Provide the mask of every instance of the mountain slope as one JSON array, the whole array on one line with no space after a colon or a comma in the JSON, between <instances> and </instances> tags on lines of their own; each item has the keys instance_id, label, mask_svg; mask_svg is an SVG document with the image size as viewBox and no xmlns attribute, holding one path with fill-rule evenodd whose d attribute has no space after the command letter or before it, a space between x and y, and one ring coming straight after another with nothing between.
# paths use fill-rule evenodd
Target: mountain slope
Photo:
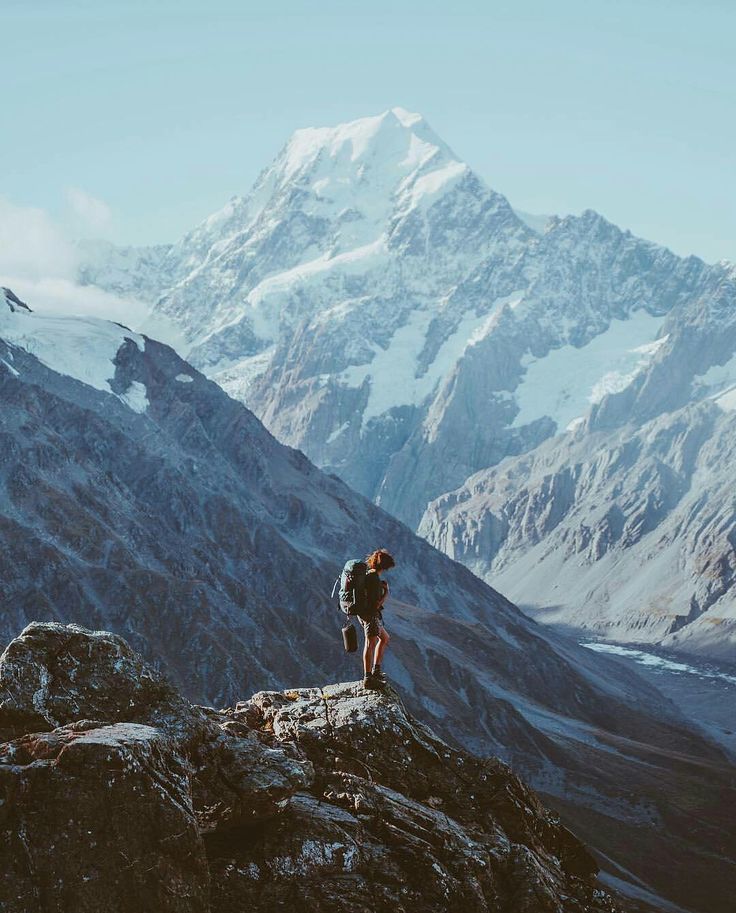
<instances>
[{"instance_id":1,"label":"mountain slope","mask_svg":"<svg viewBox=\"0 0 736 913\"><path fill-rule=\"evenodd\" d=\"M280 440L295 446L415 527L428 501L507 455L522 453L584 415L591 404L632 381L656 354L666 317L713 293L725 272L624 233L594 213L546 220L543 232L531 228L433 133L421 117L398 109L333 128L298 130L246 198L236 198L167 251L160 270L158 313L176 322L188 340L190 360L251 406ZM143 290L150 289L149 272L141 271ZM466 444L459 455L454 444L460 434ZM93 279L105 285L104 268Z\"/></svg>"},{"instance_id":2,"label":"mountain slope","mask_svg":"<svg viewBox=\"0 0 736 913\"><path fill-rule=\"evenodd\" d=\"M250 412L163 345L114 325L76 320L54 324L62 353L65 339L105 342L93 360L97 387L61 371L78 371L79 362L45 364L46 317L7 308L0 332L0 390L3 462L0 466L0 571L3 581L0 626L6 638L32 620L72 621L120 632L195 698L224 704L253 689L347 677L356 664L339 653L339 620L326 594L344 558L383 544L399 557L386 619L394 636L388 670L406 693L408 704L450 740L509 761L554 804L564 804L567 816L609 858L605 868L629 881L636 877L691 909L718 910L734 872L721 847L733 824L721 799L732 775L721 753L685 724L673 706L636 676L539 628L497 593L338 480L319 471L302 454L280 445ZM699 878L673 876L669 859L686 857ZM707 823L694 837L689 820L694 807Z\"/></svg>"},{"instance_id":3,"label":"mountain slope","mask_svg":"<svg viewBox=\"0 0 736 913\"><path fill-rule=\"evenodd\" d=\"M418 529L430 541L549 621L591 630L618 641L649 641L734 662L736 642L736 505L733 494L733 465L736 435L736 271L730 269L713 294L695 302L665 324L666 335L650 364L625 388L604 398L574 432L549 440L531 452L474 475L463 486L430 504Z\"/></svg>"},{"instance_id":4,"label":"mountain slope","mask_svg":"<svg viewBox=\"0 0 736 913\"><path fill-rule=\"evenodd\" d=\"M504 197L487 187L418 116L396 109L338 127L297 131L248 196L237 198L161 255L140 255L141 267L129 260L128 282L161 293L154 312L173 321L186 337L190 360L251 407L274 433L486 577L504 572L503 585L526 605L543 607L540 617L588 627L621 640L645 639L729 657L733 644L732 511L688 508L686 489L693 504L708 504L728 482L708 479L709 451L724 445L720 432L702 439L703 471L681 471L678 447L639 447L649 421L675 427L679 410L701 403L729 412L736 387L734 267L681 257L622 231L595 213L533 221L518 217ZM501 470L509 504L494 491L493 505L470 509L467 489L476 489L485 470L493 490L496 465L531 466L524 454L535 453L533 476L573 471L565 462L573 451L584 480L593 472L596 482L576 487L574 511L558 494L554 510L568 517L551 539L533 523L520 529L517 502L540 498L546 481L509 483L509 472ZM661 528L671 558L648 575L651 539L618 542L615 573L588 553L582 572L578 546L558 548L560 536L583 541L598 515L622 516L620 527L645 510L649 529L660 524L659 508L639 504L635 481L651 477L650 460L657 460L657 495L672 523ZM602 469L600 454L622 446L643 457L629 461L626 479ZM512 529L498 555L480 529L495 510ZM119 289L120 253L107 274L102 261L88 279ZM636 575L636 587L612 595L610 579ZM557 583L554 612L536 580ZM676 503L689 513L682 523L673 512ZM558 433L554 459L545 443ZM444 516L457 498L466 506ZM700 536L701 517L712 533ZM594 528L592 538L615 534Z\"/></svg>"}]
</instances>

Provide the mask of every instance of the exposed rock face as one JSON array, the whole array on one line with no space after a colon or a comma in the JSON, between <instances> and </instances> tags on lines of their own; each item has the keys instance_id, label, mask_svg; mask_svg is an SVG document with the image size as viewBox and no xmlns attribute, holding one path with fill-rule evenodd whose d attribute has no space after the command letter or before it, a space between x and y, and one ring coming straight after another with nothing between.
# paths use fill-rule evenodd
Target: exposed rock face
<instances>
[{"instance_id":1,"label":"exposed rock face","mask_svg":"<svg viewBox=\"0 0 736 913\"><path fill-rule=\"evenodd\" d=\"M545 621L587 630L617 641L652 642L733 662L736 652L736 504L733 499L733 467L736 456L736 412L724 412L708 400L647 421L640 429L629 424L613 431L590 430L566 439L555 438L533 452L472 476L465 485L429 505L419 530L434 545L461 562Z\"/></svg>"},{"instance_id":2,"label":"exposed rock face","mask_svg":"<svg viewBox=\"0 0 736 913\"><path fill-rule=\"evenodd\" d=\"M31 625L0 657L0 725L5 733L37 723L37 730L0 745L0 846L4 852L0 902L7 913L82 911L217 911L290 909L296 901L304 911L433 911L439 909L505 913L614 913L621 908L595 884L596 863L582 845L501 762L454 750L408 714L396 692L370 693L355 684L282 692L262 692L231 710L217 711L191 706L118 637L73 626ZM104 708L105 721L90 718Z\"/></svg>"},{"instance_id":3,"label":"exposed rock face","mask_svg":"<svg viewBox=\"0 0 736 913\"><path fill-rule=\"evenodd\" d=\"M8 639L32 620L74 622L119 633L193 700L227 705L254 691L353 678L357 667L341 653L338 615L327 594L344 559L383 545L399 557L385 618L393 637L388 668L411 709L447 740L482 755L495 754L513 766L554 807L561 808L588 843L605 854L604 867L693 908L715 913L733 869L719 846L734 824L721 797L733 774L720 753L655 690L617 665L544 631L483 582L336 479L319 471L301 454L280 445L249 412L166 347L103 321L58 321L56 336L34 337L32 329L44 315L8 311L4 321L23 320L0 345L0 544L0 630ZM223 800L221 782L201 777L194 787L202 792L201 828L245 815L237 801L245 786ZM33 717L5 735L9 739L41 725L62 726L70 721L43 699L43 679L37 679L31 694L40 693ZM61 329L90 357L72 359L68 375L41 362L34 350L53 360L71 348ZM148 726L158 684L127 696L142 712L134 721ZM230 750L218 739L223 764L235 766L227 781L240 776ZM693 833L692 814L711 823ZM95 386L78 376L93 365ZM124 652L111 651L111 663L128 662ZM107 722L104 700L92 718ZM274 803L283 788L274 780Z\"/></svg>"},{"instance_id":4,"label":"exposed rock face","mask_svg":"<svg viewBox=\"0 0 736 913\"><path fill-rule=\"evenodd\" d=\"M126 284L159 297L154 311L174 321L186 338L190 360L251 407L281 441L304 450L314 461L485 575L503 573L501 588L523 603L545 608L540 617L583 626L618 640L651 640L716 656L732 655L735 630L733 511L710 516L714 489L728 482L726 459L716 468L721 482L710 486L708 451L734 448L730 419L736 406L736 273L733 266L683 258L619 229L591 210L530 228L500 195L486 186L418 116L397 110L333 128L298 131L246 197L236 198L166 251L108 251L85 278L118 291ZM680 466L676 446L643 449L623 482L599 463L599 446L610 453L628 437L630 454L649 422L669 421L689 406L709 408L720 416L693 446L704 449L692 472ZM478 512L468 504L445 519L455 489L478 488L477 476L508 458L528 467L527 453L534 453L534 479L501 469L509 502ZM582 474L572 514L555 488L555 508L545 506L549 437L560 433L553 469L558 486L572 448ZM619 556L616 575L639 578L642 585L619 600L609 584L611 557L588 574L587 567L608 543ZM565 515L554 537L544 537L544 555L558 553L559 537L566 531L565 562L540 559L537 512ZM669 562L648 579L637 572L665 539ZM619 523L631 526L642 511L647 514L635 542L615 540ZM650 500L651 458L658 460L655 500ZM540 593L537 579L558 584L554 594ZM519 505L530 500L524 524L519 530ZM590 541L594 554L580 559ZM605 442L600 431L617 432Z\"/></svg>"},{"instance_id":5,"label":"exposed rock face","mask_svg":"<svg viewBox=\"0 0 736 913\"><path fill-rule=\"evenodd\" d=\"M255 835L243 834L243 843L212 841L213 903L223 910L236 910L244 895L253 903L266 896L275 910L298 894L313 910L339 910L346 902L359 911L393 909L558 910L562 894L569 910L605 908L607 901L588 890L596 864L580 844L498 760L483 760L450 747L408 715L396 693L368 694L355 684L277 693L262 692L230 714L237 719L245 712L269 743L295 742L315 766L316 778L310 795L298 795L280 819L272 819ZM322 874L316 883L309 875Z\"/></svg>"},{"instance_id":6,"label":"exposed rock face","mask_svg":"<svg viewBox=\"0 0 736 913\"><path fill-rule=\"evenodd\" d=\"M6 913L86 913L155 910L164 913L202 913L209 910L209 876L206 857L192 808L188 775L174 744L158 728L132 723L111 725L85 719L46 733L33 733L0 746L0 908Z\"/></svg>"},{"instance_id":7,"label":"exposed rock face","mask_svg":"<svg viewBox=\"0 0 736 913\"><path fill-rule=\"evenodd\" d=\"M29 306L15 295L15 293L10 289L6 287L0 287L0 292L3 296L4 302L8 309L13 313L17 311L20 308L30 312L31 310Z\"/></svg>"}]
</instances>

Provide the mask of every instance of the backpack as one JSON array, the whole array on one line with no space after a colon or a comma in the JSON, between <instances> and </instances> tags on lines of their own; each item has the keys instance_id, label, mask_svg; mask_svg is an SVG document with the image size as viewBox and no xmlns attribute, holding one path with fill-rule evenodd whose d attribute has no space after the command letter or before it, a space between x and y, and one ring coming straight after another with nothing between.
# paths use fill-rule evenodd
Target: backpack
<instances>
[{"instance_id":1,"label":"backpack","mask_svg":"<svg viewBox=\"0 0 736 913\"><path fill-rule=\"evenodd\" d=\"M346 562L341 575L335 582L332 593L333 597L339 582L339 609L348 616L364 614L367 607L367 598L365 580L368 568L365 562L358 559L351 559Z\"/></svg>"}]
</instances>

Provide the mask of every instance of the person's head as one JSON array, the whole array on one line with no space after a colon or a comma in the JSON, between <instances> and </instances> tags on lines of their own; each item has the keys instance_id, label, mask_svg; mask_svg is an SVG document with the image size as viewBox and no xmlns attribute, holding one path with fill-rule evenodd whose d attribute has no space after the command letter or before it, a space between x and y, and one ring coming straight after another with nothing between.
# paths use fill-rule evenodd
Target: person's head
<instances>
[{"instance_id":1,"label":"person's head","mask_svg":"<svg viewBox=\"0 0 736 913\"><path fill-rule=\"evenodd\" d=\"M378 549L367 556L366 563L370 569L380 572L385 571L395 566L395 562L393 556L385 549Z\"/></svg>"}]
</instances>

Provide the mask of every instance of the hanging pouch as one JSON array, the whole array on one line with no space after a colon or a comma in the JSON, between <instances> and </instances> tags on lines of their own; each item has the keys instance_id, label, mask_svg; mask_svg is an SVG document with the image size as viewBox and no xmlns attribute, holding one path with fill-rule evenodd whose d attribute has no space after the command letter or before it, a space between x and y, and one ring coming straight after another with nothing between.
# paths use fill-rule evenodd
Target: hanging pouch
<instances>
[{"instance_id":1,"label":"hanging pouch","mask_svg":"<svg viewBox=\"0 0 736 913\"><path fill-rule=\"evenodd\" d=\"M348 624L342 628L342 633L344 648L347 653L352 653L356 652L358 647L357 642L357 633L354 624Z\"/></svg>"}]
</instances>

